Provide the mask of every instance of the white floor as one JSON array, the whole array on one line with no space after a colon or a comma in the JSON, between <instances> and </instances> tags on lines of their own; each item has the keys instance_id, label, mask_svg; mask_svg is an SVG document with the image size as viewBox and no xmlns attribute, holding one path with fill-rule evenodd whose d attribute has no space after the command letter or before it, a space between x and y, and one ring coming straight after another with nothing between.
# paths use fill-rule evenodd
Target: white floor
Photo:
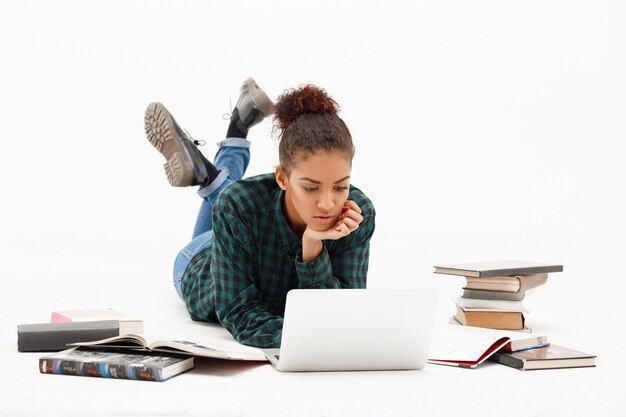
<instances>
[{"instance_id":1,"label":"white floor","mask_svg":"<svg viewBox=\"0 0 626 417\"><path fill-rule=\"evenodd\" d=\"M195 369L163 383L103 379L38 374L38 353L18 353L16 349L16 324L47 321L52 310L66 308L113 307L140 315L145 319L146 333L172 337L195 331L200 341L205 326L190 321L181 303L170 286L167 254L163 251L146 250L138 257L130 255L133 238L129 236L118 241L88 242L75 246L67 243L49 246L34 259L29 251L14 251L10 270L3 276L10 277L2 306L0 358L3 364L0 382L1 404L0 415L14 416L29 415L169 415L306 416L455 415L482 416L507 414L518 415L581 416L591 415L624 416L623 376L626 366L623 354L624 338L622 330L626 311L624 306L625 284L614 276L612 289L567 285L571 281L585 281L574 272L553 274L548 283L527 297L528 323L536 333L546 333L552 342L598 355L597 368L523 372L488 362L473 371L432 365L421 371L281 374L267 364L244 364L205 359L199 360ZM441 290L437 322L445 322L453 310L452 298L461 282L452 277L437 277L431 281L425 275L422 280ZM608 278L610 268L600 269L598 273Z\"/></svg>"}]
</instances>

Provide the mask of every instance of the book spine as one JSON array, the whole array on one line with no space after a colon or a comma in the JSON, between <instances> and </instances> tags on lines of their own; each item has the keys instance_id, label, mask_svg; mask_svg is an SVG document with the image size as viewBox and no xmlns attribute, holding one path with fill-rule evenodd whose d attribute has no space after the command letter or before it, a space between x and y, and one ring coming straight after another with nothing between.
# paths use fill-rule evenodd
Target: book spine
<instances>
[{"instance_id":1,"label":"book spine","mask_svg":"<svg viewBox=\"0 0 626 417\"><path fill-rule=\"evenodd\" d=\"M39 361L39 367L40 373L58 374L69 375L81 375L81 363L69 360L64 359L46 358L41 358Z\"/></svg>"},{"instance_id":2,"label":"book spine","mask_svg":"<svg viewBox=\"0 0 626 417\"><path fill-rule=\"evenodd\" d=\"M74 360L62 359L41 358L39 361L39 367L40 373L67 375L97 377L154 381L163 382L162 369L154 367L137 366L119 365L121 364L111 365L104 362L83 362Z\"/></svg>"},{"instance_id":3,"label":"book spine","mask_svg":"<svg viewBox=\"0 0 626 417\"><path fill-rule=\"evenodd\" d=\"M498 352L495 352L488 360L520 370L524 370L524 361L518 358Z\"/></svg>"},{"instance_id":4,"label":"book spine","mask_svg":"<svg viewBox=\"0 0 626 417\"><path fill-rule=\"evenodd\" d=\"M164 380L162 376L162 369L154 367L138 366L132 366L117 364L115 365L107 365L108 374L110 378L123 379L141 380L161 382Z\"/></svg>"}]
</instances>

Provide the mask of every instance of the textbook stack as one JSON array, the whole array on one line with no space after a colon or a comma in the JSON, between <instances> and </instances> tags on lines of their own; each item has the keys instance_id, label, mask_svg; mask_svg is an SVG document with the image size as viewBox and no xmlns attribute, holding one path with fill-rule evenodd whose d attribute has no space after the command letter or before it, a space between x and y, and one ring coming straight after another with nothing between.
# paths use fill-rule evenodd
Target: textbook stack
<instances>
[{"instance_id":1,"label":"textbook stack","mask_svg":"<svg viewBox=\"0 0 626 417\"><path fill-rule=\"evenodd\" d=\"M143 320L114 309L90 309L53 311L50 323L21 324L17 328L17 346L19 352L54 352L41 357L39 361L39 373L122 379L157 381L165 381L194 367L194 357L205 357L225 360L266 362L267 358L260 349L241 345L233 339L229 342L230 337L226 329L218 325L204 327L204 332L209 327L214 327L214 334L203 342L211 347L196 342L181 340L157 340L150 343L145 336L137 333L143 333Z\"/></svg>"},{"instance_id":2,"label":"textbook stack","mask_svg":"<svg viewBox=\"0 0 626 417\"><path fill-rule=\"evenodd\" d=\"M18 351L23 352L52 351L65 351L70 343L91 341L121 335L143 333L143 320L111 308L99 308L97 309L88 309L53 311L49 323L22 324L17 326L18 340Z\"/></svg>"},{"instance_id":3,"label":"textbook stack","mask_svg":"<svg viewBox=\"0 0 626 417\"><path fill-rule=\"evenodd\" d=\"M559 265L513 260L436 266L434 273L465 276L467 282L463 289L462 295L454 299L456 306L455 321L461 325L506 330L529 330L525 324L525 314L529 312L524 309L522 302L527 291L545 284L549 273L563 271L563 266Z\"/></svg>"}]
</instances>

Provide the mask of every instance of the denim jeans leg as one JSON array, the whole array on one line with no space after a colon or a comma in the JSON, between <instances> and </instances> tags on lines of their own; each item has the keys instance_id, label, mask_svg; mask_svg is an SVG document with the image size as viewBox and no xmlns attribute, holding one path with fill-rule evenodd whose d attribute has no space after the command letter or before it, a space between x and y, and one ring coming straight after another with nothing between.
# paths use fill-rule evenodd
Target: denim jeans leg
<instances>
[{"instance_id":1,"label":"denim jeans leg","mask_svg":"<svg viewBox=\"0 0 626 417\"><path fill-rule=\"evenodd\" d=\"M218 143L219 148L214 159L214 165L221 171L217 178L208 186L199 190L198 193L203 199L197 218L192 237L193 238L209 230L212 230L212 211L215 201L221 190L231 183L242 178L249 164L250 158L250 147L251 143L247 140L242 138L228 138Z\"/></svg>"},{"instance_id":2,"label":"denim jeans leg","mask_svg":"<svg viewBox=\"0 0 626 417\"><path fill-rule=\"evenodd\" d=\"M173 282L176 290L180 298L184 300L182 289L182 279L184 272L194 255L210 246L212 241L212 231L208 231L196 237L186 246L180 251L174 263L173 278Z\"/></svg>"},{"instance_id":3,"label":"denim jeans leg","mask_svg":"<svg viewBox=\"0 0 626 417\"><path fill-rule=\"evenodd\" d=\"M219 148L214 159L214 165L218 168L226 167L228 169L230 178L234 181L241 179L245 173L250 161L250 150L251 142L246 139L240 138L228 138L218 143Z\"/></svg>"},{"instance_id":4,"label":"denim jeans leg","mask_svg":"<svg viewBox=\"0 0 626 417\"><path fill-rule=\"evenodd\" d=\"M250 159L250 142L242 138L228 138L218 143L219 148L214 160L214 165L221 171L217 178L208 186L197 191L203 200L194 230L191 242L183 248L176 258L174 264L173 280L175 288L180 298L184 300L182 289L182 278L187 267L194 255L211 245L212 239L212 210L217 197L222 190L231 183L242 178L248 166Z\"/></svg>"}]
</instances>

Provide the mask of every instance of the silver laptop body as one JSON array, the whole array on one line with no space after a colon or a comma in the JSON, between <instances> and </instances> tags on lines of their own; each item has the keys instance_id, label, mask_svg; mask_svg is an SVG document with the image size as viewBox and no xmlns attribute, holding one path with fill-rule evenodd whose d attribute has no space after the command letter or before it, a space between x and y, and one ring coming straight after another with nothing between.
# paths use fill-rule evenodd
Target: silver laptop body
<instances>
[{"instance_id":1,"label":"silver laptop body","mask_svg":"<svg viewBox=\"0 0 626 417\"><path fill-rule=\"evenodd\" d=\"M435 290L397 289L297 289L289 291L287 297L281 345L280 349L264 349L265 355L278 371L334 371L422 369L426 363L436 310L437 294Z\"/></svg>"}]
</instances>

